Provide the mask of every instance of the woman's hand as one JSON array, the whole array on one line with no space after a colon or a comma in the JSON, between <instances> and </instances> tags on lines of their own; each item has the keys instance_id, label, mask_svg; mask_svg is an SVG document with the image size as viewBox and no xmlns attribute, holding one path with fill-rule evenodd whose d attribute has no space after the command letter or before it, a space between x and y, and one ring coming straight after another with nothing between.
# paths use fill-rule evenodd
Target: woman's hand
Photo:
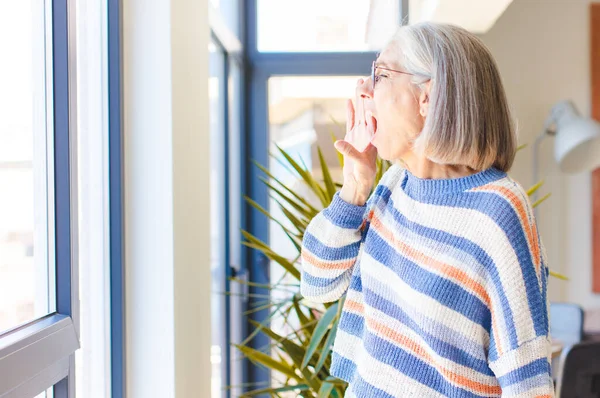
<instances>
[{"instance_id":1,"label":"woman's hand","mask_svg":"<svg viewBox=\"0 0 600 398\"><path fill-rule=\"evenodd\" d=\"M364 101L359 92L359 87L364 82L360 78L356 92L356 110L349 99L347 105L347 131L344 140L335 141L335 147L344 157L343 175L344 181L340 194L340 198L349 203L362 206L366 203L374 183L376 174L376 167L377 149L370 143L375 131L375 124L373 116L368 110L365 115Z\"/></svg>"}]
</instances>

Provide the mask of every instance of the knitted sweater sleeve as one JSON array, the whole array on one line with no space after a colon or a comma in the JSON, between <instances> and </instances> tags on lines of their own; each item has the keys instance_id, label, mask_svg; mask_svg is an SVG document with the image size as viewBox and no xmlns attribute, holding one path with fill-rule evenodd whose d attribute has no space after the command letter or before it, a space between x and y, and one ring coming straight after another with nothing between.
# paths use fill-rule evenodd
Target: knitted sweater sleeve
<instances>
[{"instance_id":1,"label":"knitted sweater sleeve","mask_svg":"<svg viewBox=\"0 0 600 398\"><path fill-rule=\"evenodd\" d=\"M490 350L488 359L490 367L495 374L502 389L502 397L554 397L554 389L551 374L551 341L549 336L548 313L548 301L546 290L549 272L545 250L535 224L531 205L527 198L517 194L521 199L513 202L514 211L505 216L502 222L506 237L503 251L496 261L496 271L493 280L497 293L492 301L491 310L492 318L490 338Z\"/></svg>"},{"instance_id":2,"label":"knitted sweater sleeve","mask_svg":"<svg viewBox=\"0 0 600 398\"><path fill-rule=\"evenodd\" d=\"M330 205L313 218L307 228L304 235L301 253L301 261L302 265L300 290L302 295L310 301L322 303L337 301L345 292L349 286L353 269L359 254L362 237L367 228L368 209L375 195L372 195L366 205L358 206L346 202L336 193Z\"/></svg>"},{"instance_id":3,"label":"knitted sweater sleeve","mask_svg":"<svg viewBox=\"0 0 600 398\"><path fill-rule=\"evenodd\" d=\"M339 197L339 193L336 193L330 205L313 218L307 228L304 235L301 253L301 262L302 266L300 291L302 295L309 300L318 303L332 302L338 300L347 290L350 284L352 273L360 252L363 238L368 231L372 208L377 200L379 191L377 188L364 206L358 206L347 203ZM389 168L382 178L378 186L386 185L393 179L399 177L401 169L395 165Z\"/></svg>"}]
</instances>

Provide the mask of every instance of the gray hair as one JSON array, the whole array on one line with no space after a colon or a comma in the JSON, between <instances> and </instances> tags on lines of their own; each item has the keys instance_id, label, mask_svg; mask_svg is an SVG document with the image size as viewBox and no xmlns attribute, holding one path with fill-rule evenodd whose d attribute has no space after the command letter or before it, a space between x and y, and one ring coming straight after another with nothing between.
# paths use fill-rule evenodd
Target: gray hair
<instances>
[{"instance_id":1,"label":"gray hair","mask_svg":"<svg viewBox=\"0 0 600 398\"><path fill-rule=\"evenodd\" d=\"M413 142L413 149L434 162L441 164L467 165L477 170L484 170L491 166L507 172L511 168L516 153L517 143L516 131L496 62L488 49L478 37L462 28L453 25L424 22L399 28L389 44L400 56L399 65L408 72L414 74L413 83L423 90L427 81L431 80L429 109L423 130Z\"/></svg>"}]
</instances>

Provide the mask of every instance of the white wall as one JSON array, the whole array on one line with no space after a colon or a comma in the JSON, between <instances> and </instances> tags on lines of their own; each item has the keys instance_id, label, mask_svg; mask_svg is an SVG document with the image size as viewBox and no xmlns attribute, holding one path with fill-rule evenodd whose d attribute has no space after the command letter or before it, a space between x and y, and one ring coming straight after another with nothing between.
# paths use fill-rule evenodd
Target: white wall
<instances>
[{"instance_id":1,"label":"white wall","mask_svg":"<svg viewBox=\"0 0 600 398\"><path fill-rule=\"evenodd\" d=\"M532 145L519 152L514 166L510 174L525 187L532 185L532 146L535 138L540 132L550 109L558 100L571 99L583 115L590 116L589 0L515 0L491 30L481 37L496 56L504 81L507 93L518 120L520 139L520 144L527 143ZM547 250L551 269L567 274L571 279L568 283L551 278L549 292L551 300L565 300L579 303L585 307L600 306L600 295L594 295L591 290L591 173L569 176L561 173L553 160L553 138L549 137L542 144L540 150L540 177L546 176L546 185L543 192L552 192L552 197L540 206L537 218L543 240Z\"/></svg>"},{"instance_id":2,"label":"white wall","mask_svg":"<svg viewBox=\"0 0 600 398\"><path fill-rule=\"evenodd\" d=\"M208 52L209 28L207 16L208 0L128 0L123 3L123 49L125 197L126 358L126 384L128 398L164 397L191 398L210 396L210 248L209 195Z\"/></svg>"}]
</instances>

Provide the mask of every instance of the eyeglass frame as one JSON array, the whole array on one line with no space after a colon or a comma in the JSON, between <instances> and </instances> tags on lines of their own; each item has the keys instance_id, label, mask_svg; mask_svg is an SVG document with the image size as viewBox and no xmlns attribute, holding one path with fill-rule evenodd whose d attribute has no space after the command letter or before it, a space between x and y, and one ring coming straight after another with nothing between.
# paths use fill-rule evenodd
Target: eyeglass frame
<instances>
[{"instance_id":1,"label":"eyeglass frame","mask_svg":"<svg viewBox=\"0 0 600 398\"><path fill-rule=\"evenodd\" d=\"M372 84L372 88L374 91L375 87L375 73L376 69L380 69L394 72L404 74L410 75L414 76L414 74L403 71L396 70L383 67L379 66L376 65L376 61L373 61L372 64L371 76Z\"/></svg>"}]
</instances>

